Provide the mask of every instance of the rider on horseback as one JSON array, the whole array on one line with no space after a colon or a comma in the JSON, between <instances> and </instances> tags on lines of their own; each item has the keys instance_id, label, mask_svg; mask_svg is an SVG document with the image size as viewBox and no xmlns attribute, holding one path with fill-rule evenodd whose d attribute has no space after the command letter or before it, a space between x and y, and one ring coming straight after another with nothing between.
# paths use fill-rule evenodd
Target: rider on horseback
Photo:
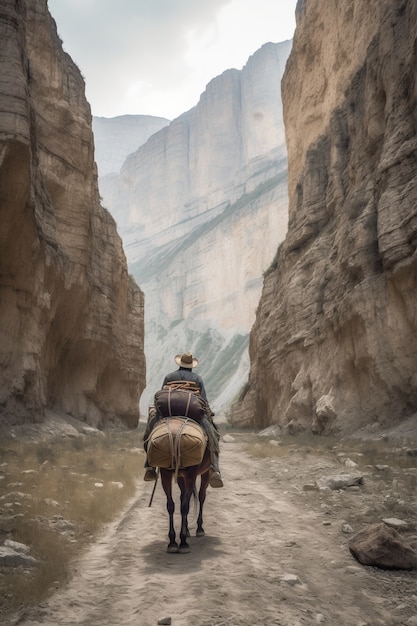
<instances>
[{"instance_id":1,"label":"rider on horseback","mask_svg":"<svg viewBox=\"0 0 417 626\"><path fill-rule=\"evenodd\" d=\"M204 403L205 411L206 416L202 424L206 429L212 454L212 465L210 479L210 485L213 487L223 487L223 483L220 472L219 465L218 441L220 437L216 426L213 420L214 415L209 406L202 377L192 371L192 368L198 366L198 360L192 356L191 352L186 352L181 355L175 355L175 362L179 365L179 369L166 375L162 384L162 388L169 386L178 386L185 385L191 392L194 387ZM148 419L148 423L144 438L146 440L158 416L156 409L152 406ZM151 481L156 480L156 473L155 468L149 466L147 460L145 463L146 472L145 470L144 481Z\"/></svg>"}]
</instances>

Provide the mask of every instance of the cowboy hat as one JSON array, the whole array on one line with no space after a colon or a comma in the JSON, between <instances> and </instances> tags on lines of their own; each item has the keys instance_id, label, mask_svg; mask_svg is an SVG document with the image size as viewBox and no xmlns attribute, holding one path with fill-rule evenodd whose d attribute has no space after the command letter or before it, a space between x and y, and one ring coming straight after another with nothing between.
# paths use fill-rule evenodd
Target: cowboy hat
<instances>
[{"instance_id":1,"label":"cowboy hat","mask_svg":"<svg viewBox=\"0 0 417 626\"><path fill-rule=\"evenodd\" d=\"M190 369L197 366L199 362L198 359L194 358L190 352L184 352L186 353L176 355L175 360L176 364L182 367Z\"/></svg>"}]
</instances>

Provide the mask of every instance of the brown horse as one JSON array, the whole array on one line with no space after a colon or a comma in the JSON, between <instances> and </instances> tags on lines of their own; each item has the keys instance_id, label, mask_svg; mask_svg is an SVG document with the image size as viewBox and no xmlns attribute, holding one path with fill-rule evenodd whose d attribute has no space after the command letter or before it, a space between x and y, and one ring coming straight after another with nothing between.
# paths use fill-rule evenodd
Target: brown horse
<instances>
[{"instance_id":1,"label":"brown horse","mask_svg":"<svg viewBox=\"0 0 417 626\"><path fill-rule=\"evenodd\" d=\"M169 514L169 543L167 549L167 553L188 553L190 549L187 539L190 535L188 527L188 516L190 505L191 496L197 497L196 478L200 476L200 487L198 492L199 508L196 536L204 536L203 521L203 507L205 500L210 477L211 455L207 445L203 457L201 464L178 469L177 481L180 491L181 518L180 545L176 541L176 535L174 525L174 516L175 504L172 495L172 487L175 470L173 469L160 468L161 480L167 499L167 510Z\"/></svg>"}]
</instances>

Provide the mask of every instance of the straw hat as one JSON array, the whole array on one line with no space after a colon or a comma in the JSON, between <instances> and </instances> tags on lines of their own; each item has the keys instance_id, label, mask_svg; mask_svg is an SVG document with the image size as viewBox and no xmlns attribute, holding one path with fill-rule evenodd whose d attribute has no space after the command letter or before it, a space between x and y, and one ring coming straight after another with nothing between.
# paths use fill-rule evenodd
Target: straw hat
<instances>
[{"instance_id":1,"label":"straw hat","mask_svg":"<svg viewBox=\"0 0 417 626\"><path fill-rule=\"evenodd\" d=\"M175 356L175 361L178 366L185 368L192 369L192 368L197 366L199 362L198 359L194 358L190 352L186 352L181 355L179 354Z\"/></svg>"}]
</instances>

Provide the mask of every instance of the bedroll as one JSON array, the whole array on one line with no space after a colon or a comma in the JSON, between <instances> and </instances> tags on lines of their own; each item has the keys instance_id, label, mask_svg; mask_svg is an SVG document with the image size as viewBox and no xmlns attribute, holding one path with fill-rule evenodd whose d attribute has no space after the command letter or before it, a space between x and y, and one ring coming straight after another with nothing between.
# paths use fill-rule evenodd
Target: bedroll
<instances>
[{"instance_id":1,"label":"bedroll","mask_svg":"<svg viewBox=\"0 0 417 626\"><path fill-rule=\"evenodd\" d=\"M147 451L148 462L151 467L174 468L183 468L195 465L199 465L202 461L207 443L207 435L201 426L197 423L187 418L175 417L161 419L153 429L149 437Z\"/></svg>"},{"instance_id":2,"label":"bedroll","mask_svg":"<svg viewBox=\"0 0 417 626\"><path fill-rule=\"evenodd\" d=\"M206 406L204 400L197 394L185 389L180 389L173 387L168 387L161 390L156 393L154 399L154 403L158 414L164 417L179 416L189 417L200 423L206 415Z\"/></svg>"}]
</instances>

